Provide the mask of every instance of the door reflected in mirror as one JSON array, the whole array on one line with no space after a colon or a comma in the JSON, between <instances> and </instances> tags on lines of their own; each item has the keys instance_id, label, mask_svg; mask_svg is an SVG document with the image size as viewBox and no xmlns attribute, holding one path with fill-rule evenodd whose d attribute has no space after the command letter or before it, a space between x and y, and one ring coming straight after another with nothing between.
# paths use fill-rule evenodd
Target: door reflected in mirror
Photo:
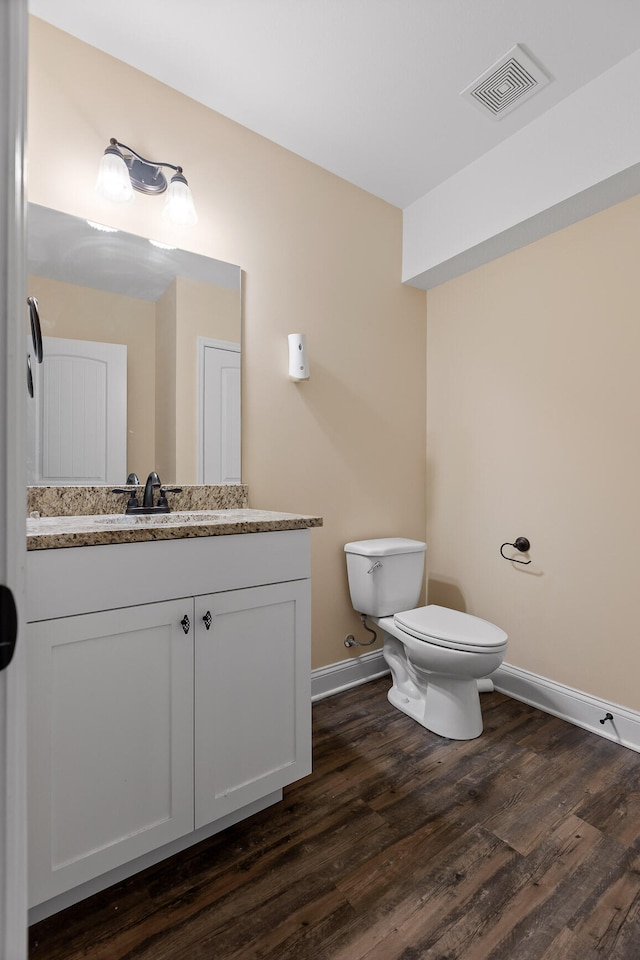
<instances>
[{"instance_id":1,"label":"door reflected in mirror","mask_svg":"<svg viewBox=\"0 0 640 960\"><path fill-rule=\"evenodd\" d=\"M85 220L30 203L28 209L28 293L39 300L44 344L44 363L38 366L33 399L28 399L28 484L125 483L127 475L134 472L142 479L156 469L163 483L237 483L241 481L240 448L241 267L184 251L157 246L137 235L94 229ZM106 356L125 355L126 376L117 388ZM127 410L117 425L114 410Z\"/></svg>"}]
</instances>

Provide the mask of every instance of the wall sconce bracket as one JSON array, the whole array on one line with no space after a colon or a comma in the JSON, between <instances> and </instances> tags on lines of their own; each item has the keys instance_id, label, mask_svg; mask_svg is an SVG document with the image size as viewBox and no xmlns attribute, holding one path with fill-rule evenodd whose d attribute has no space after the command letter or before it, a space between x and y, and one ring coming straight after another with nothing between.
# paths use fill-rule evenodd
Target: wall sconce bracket
<instances>
[{"instance_id":1,"label":"wall sconce bracket","mask_svg":"<svg viewBox=\"0 0 640 960\"><path fill-rule=\"evenodd\" d=\"M155 167L130 155L124 154L123 158L129 170L129 174L133 188L139 192L149 195L155 195L163 193L167 190L167 182L166 178L159 167Z\"/></svg>"}]
</instances>

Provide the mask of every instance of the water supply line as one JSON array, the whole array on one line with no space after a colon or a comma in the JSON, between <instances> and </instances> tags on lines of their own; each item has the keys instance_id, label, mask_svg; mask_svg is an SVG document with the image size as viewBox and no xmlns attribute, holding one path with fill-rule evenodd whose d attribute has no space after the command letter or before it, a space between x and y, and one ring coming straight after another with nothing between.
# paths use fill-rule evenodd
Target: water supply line
<instances>
[{"instance_id":1,"label":"water supply line","mask_svg":"<svg viewBox=\"0 0 640 960\"><path fill-rule=\"evenodd\" d=\"M376 641L377 637L376 631L367 626L365 614L360 614L361 621L365 629L372 635L371 639L364 641L359 641L351 634L346 637L344 641L345 647L349 648L353 646L367 646L371 645Z\"/></svg>"}]
</instances>

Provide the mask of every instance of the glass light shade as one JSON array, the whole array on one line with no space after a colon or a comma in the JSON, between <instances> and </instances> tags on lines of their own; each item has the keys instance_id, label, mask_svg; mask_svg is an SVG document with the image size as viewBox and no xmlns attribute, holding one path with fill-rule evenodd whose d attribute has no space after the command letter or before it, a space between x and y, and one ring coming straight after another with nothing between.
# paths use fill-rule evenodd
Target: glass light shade
<instances>
[{"instance_id":1,"label":"glass light shade","mask_svg":"<svg viewBox=\"0 0 640 960\"><path fill-rule=\"evenodd\" d=\"M106 199L119 203L128 203L133 201L134 193L127 166L123 158L118 152L107 150L102 158L96 183L96 191Z\"/></svg>"},{"instance_id":2,"label":"glass light shade","mask_svg":"<svg viewBox=\"0 0 640 960\"><path fill-rule=\"evenodd\" d=\"M178 174L172 178L168 188L166 200L161 215L170 222L176 225L182 226L195 224L198 220L190 189L186 181Z\"/></svg>"}]
</instances>

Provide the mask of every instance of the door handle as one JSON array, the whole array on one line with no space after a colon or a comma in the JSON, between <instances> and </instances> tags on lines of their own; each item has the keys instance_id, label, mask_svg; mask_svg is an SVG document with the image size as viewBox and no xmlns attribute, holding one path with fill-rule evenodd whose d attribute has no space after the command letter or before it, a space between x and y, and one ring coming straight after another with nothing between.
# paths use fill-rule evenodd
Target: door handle
<instances>
[{"instance_id":1,"label":"door handle","mask_svg":"<svg viewBox=\"0 0 640 960\"><path fill-rule=\"evenodd\" d=\"M34 398L34 385L31 362L31 356L28 352L27 357L27 388L30 398Z\"/></svg>"},{"instance_id":2,"label":"door handle","mask_svg":"<svg viewBox=\"0 0 640 960\"><path fill-rule=\"evenodd\" d=\"M0 584L0 671L4 670L10 663L13 657L17 641L18 626L17 611L14 598L10 588Z\"/></svg>"},{"instance_id":3,"label":"door handle","mask_svg":"<svg viewBox=\"0 0 640 960\"><path fill-rule=\"evenodd\" d=\"M189 632L190 628L190 622L189 618L185 613L185 615L180 622L181 625L186 636Z\"/></svg>"},{"instance_id":4,"label":"door handle","mask_svg":"<svg viewBox=\"0 0 640 960\"><path fill-rule=\"evenodd\" d=\"M31 333L35 357L38 363L43 363L43 345L38 303L37 298L29 296L27 299L30 315Z\"/></svg>"},{"instance_id":5,"label":"door handle","mask_svg":"<svg viewBox=\"0 0 640 960\"><path fill-rule=\"evenodd\" d=\"M208 609L205 614L202 618L203 621L207 630L209 630L213 619L211 614Z\"/></svg>"}]
</instances>

